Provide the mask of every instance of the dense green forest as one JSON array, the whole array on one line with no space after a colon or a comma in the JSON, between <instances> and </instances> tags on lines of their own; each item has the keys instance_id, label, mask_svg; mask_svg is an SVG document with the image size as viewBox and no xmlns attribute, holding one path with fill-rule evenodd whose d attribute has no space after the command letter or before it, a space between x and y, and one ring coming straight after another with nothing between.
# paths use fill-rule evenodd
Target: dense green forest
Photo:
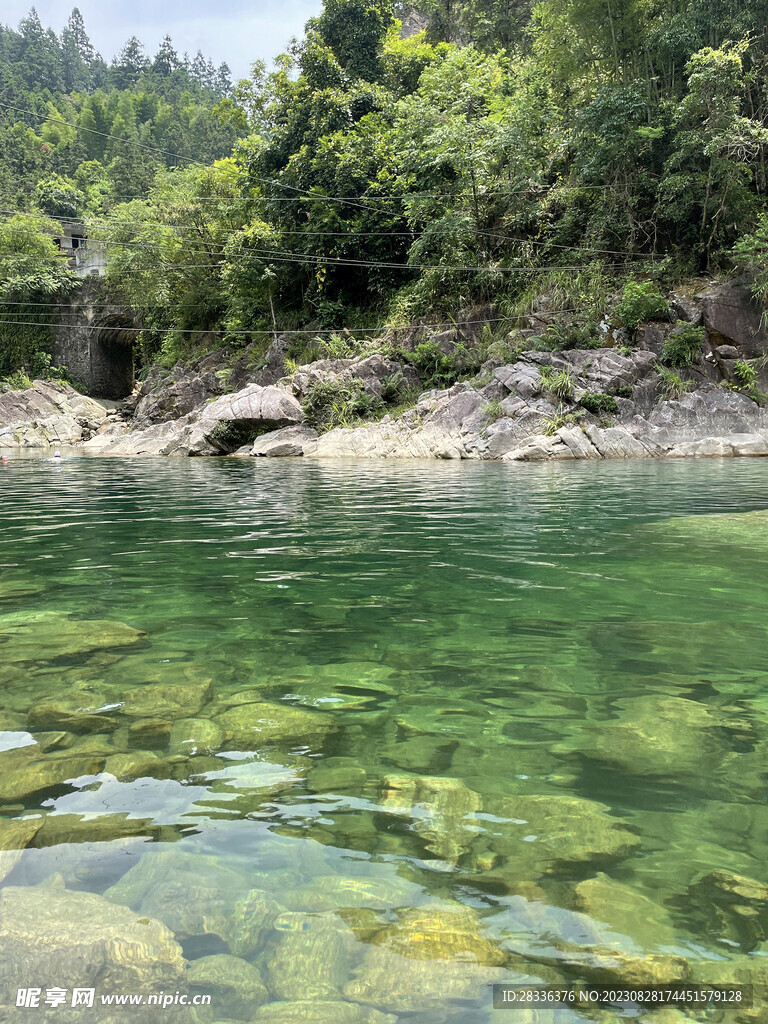
<instances>
[{"instance_id":1,"label":"dense green forest","mask_svg":"<svg viewBox=\"0 0 768 1024\"><path fill-rule=\"evenodd\" d=\"M132 39L109 66L94 52L76 10L60 37L43 29L33 11L18 29L0 33L0 189L9 205L0 234L0 299L31 302L75 285L59 261L38 255L46 218L84 217L107 252L111 294L131 306L142 326L141 359L175 360L196 344L194 331L212 331L236 348L292 328L300 338L348 328L347 347L389 324L448 322L479 308L506 333L537 302L564 313L543 343L558 346L599 344L598 325L609 295L623 288L640 303L666 283L749 265L768 267L767 167L768 127L768 0L423 0L415 7L382 0L325 0L323 10L269 70L260 64L230 91L227 69L177 56L169 39L151 60ZM404 38L402 22L424 29Z\"/></svg>"}]
</instances>

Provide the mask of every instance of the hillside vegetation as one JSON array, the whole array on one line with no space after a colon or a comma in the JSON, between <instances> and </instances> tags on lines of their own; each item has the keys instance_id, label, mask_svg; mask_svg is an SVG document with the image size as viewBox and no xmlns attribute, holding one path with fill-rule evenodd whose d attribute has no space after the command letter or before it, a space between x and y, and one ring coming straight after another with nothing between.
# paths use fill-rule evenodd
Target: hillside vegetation
<instances>
[{"instance_id":1,"label":"hillside vegetation","mask_svg":"<svg viewBox=\"0 0 768 1024\"><path fill-rule=\"evenodd\" d=\"M551 324L540 343L549 348L600 346L609 295L624 295L611 309L631 345L632 316L651 315L665 288L687 277L748 266L767 267L766 150L768 143L768 3L764 0L577 0L437 2L394 8L388 0L325 0L323 10L269 72L261 65L229 95L226 71L214 72L203 59L182 62L169 42L148 62L132 40L108 68L94 53L75 14L58 41L33 15L0 37L0 101L36 111L37 118L1 107L3 191L36 217L83 217L108 254L111 295L132 308L141 326L140 360L172 363L200 344L198 331L238 349L265 350L277 332L296 331L290 355L298 363L318 354L350 354L386 327L411 323L445 325L476 312L501 339L534 307L546 309ZM43 281L18 273L18 213L0 228L0 297L32 299L72 286L57 263ZM45 226L24 216L29 243ZM403 39L402 21L426 28Z\"/></svg>"}]
</instances>

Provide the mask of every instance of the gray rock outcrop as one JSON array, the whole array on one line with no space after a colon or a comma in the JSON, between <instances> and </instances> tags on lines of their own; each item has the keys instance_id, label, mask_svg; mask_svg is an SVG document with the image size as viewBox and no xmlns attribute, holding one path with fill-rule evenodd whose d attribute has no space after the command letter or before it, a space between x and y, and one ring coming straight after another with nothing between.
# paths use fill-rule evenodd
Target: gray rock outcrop
<instances>
[{"instance_id":1,"label":"gray rock outcrop","mask_svg":"<svg viewBox=\"0 0 768 1024\"><path fill-rule=\"evenodd\" d=\"M303 455L305 446L318 437L317 431L309 427L303 426L290 426L264 434L255 441L249 455L256 457L297 457Z\"/></svg>"},{"instance_id":2,"label":"gray rock outcrop","mask_svg":"<svg viewBox=\"0 0 768 1024\"><path fill-rule=\"evenodd\" d=\"M76 444L88 438L106 422L107 410L103 405L78 393L70 385L58 382L35 380L32 387L19 391L10 391L0 394L0 447L44 448L49 446Z\"/></svg>"},{"instance_id":3,"label":"gray rock outcrop","mask_svg":"<svg viewBox=\"0 0 768 1024\"><path fill-rule=\"evenodd\" d=\"M301 423L303 419L303 410L297 399L286 389L275 386L262 387L258 385L250 385L236 393L223 396L204 407L198 419L192 424L188 439L188 454L195 455L232 452L238 447L264 433L287 426Z\"/></svg>"},{"instance_id":4,"label":"gray rock outcrop","mask_svg":"<svg viewBox=\"0 0 768 1024\"><path fill-rule=\"evenodd\" d=\"M157 423L162 423L177 419L191 412L211 399L223 395L225 388L213 371L200 372L177 365L169 372L155 366L129 405L128 411L133 411L133 426L138 429Z\"/></svg>"},{"instance_id":5,"label":"gray rock outcrop","mask_svg":"<svg viewBox=\"0 0 768 1024\"><path fill-rule=\"evenodd\" d=\"M0 396L0 446L5 412L5 444L65 443L66 436L94 453L133 455L230 455L261 457L553 460L766 455L768 414L765 408L768 374L762 355L768 341L762 310L752 299L749 276L719 283L697 280L671 294L668 321L641 324L633 337L634 348L626 347L627 337L604 323L606 348L522 351L533 330L518 330L478 350L478 337L453 330L434 335L417 326L398 334L396 351L390 338L366 343L364 353L350 358L324 358L299 366L285 377L288 356L297 349L294 335L277 335L268 349L255 342L231 365L232 354L223 348L170 371L155 368L125 409L134 419L129 425L61 385L38 384L33 391ZM473 351L475 361L452 363L456 375L464 364L477 370L480 351L486 359L476 377L422 393L411 355L424 340L448 359ZM543 329L556 311L547 295L541 296L529 321ZM680 324L703 329L702 337L691 336L692 352L686 352ZM397 404L418 394L412 407L401 413ZM351 422L357 425L325 429L331 422Z\"/></svg>"},{"instance_id":6,"label":"gray rock outcrop","mask_svg":"<svg viewBox=\"0 0 768 1024\"><path fill-rule=\"evenodd\" d=\"M715 284L696 296L696 302L703 312L704 322L711 333L719 335L728 343L738 346L744 358L753 358L763 355L768 345L768 329L763 317L764 312L753 298L750 288L752 279L748 274L733 280Z\"/></svg>"},{"instance_id":7,"label":"gray rock outcrop","mask_svg":"<svg viewBox=\"0 0 768 1024\"><path fill-rule=\"evenodd\" d=\"M366 357L317 360L309 364L299 366L291 381L292 391L300 398L306 397L314 385L321 381L332 381L349 384L358 383L366 393L377 399L382 398L386 380L399 375L402 388L418 387L419 379L413 367L399 361L385 357L377 352Z\"/></svg>"},{"instance_id":8,"label":"gray rock outcrop","mask_svg":"<svg viewBox=\"0 0 768 1024\"><path fill-rule=\"evenodd\" d=\"M113 435L105 434L93 439L86 447L106 455L214 455L231 453L246 443L253 442L258 436L287 426L300 424L303 418L303 411L297 399L285 387L250 385L237 393L225 395L177 420L154 424L141 430Z\"/></svg>"}]
</instances>

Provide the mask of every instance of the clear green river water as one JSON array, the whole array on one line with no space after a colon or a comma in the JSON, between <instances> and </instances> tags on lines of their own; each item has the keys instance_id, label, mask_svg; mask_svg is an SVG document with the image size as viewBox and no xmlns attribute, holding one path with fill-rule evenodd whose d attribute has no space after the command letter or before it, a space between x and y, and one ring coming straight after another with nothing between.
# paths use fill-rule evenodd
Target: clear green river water
<instances>
[{"instance_id":1,"label":"clear green river water","mask_svg":"<svg viewBox=\"0 0 768 1024\"><path fill-rule=\"evenodd\" d=\"M519 465L152 459L68 459L60 465L19 457L0 471L0 889L21 905L46 887L74 909L99 907L100 927L108 927L112 907L168 926L188 963L188 991L213 992L213 1008L185 1012L183 1020L331 1024L536 1022L765 1020L767 1009L641 1009L628 1003L600 1009L492 1010L490 984L590 982L619 985L768 982L768 461L746 460ZM3 960L0 918L0 975L8 1020L32 1020L32 1010L15 1009L16 989L35 967L12 941ZM37 980L72 987L88 975L88 964L74 960L70 977ZM62 1006L49 1019L108 1020L96 1010L65 1018ZM123 984L118 973L89 983L113 992ZM28 949L57 926L48 919Z\"/></svg>"}]
</instances>

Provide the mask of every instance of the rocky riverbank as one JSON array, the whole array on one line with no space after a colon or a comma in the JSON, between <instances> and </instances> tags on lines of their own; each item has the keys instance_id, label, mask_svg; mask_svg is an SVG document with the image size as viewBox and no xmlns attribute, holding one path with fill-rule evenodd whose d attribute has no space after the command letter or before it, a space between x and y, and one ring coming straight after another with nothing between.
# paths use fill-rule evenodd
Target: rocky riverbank
<instances>
[{"instance_id":1,"label":"rocky riverbank","mask_svg":"<svg viewBox=\"0 0 768 1024\"><path fill-rule=\"evenodd\" d=\"M222 352L167 370L155 367L119 415L63 385L36 381L31 389L0 395L0 446L34 448L71 443L95 454L341 458L423 458L528 461L584 459L768 455L768 412L764 407L768 373L763 365L768 339L761 311L752 300L747 281L739 280L670 296L670 316L664 321L641 324L630 340L605 329L605 347L548 351L526 346L539 338L546 313L532 315L529 328L513 332L483 349L484 361L475 375L444 388L422 391L411 354L426 342L437 357L449 361L458 353L481 351L479 323L469 323L435 336L413 327L395 350L382 339L379 351L368 351L351 358L322 358L297 366L286 359L291 337L278 337L256 368L244 356L222 372ZM670 342L686 333L700 333L702 342L689 359L673 368L665 357ZM345 409L368 410L368 419L344 415ZM326 417L329 408L344 425Z\"/></svg>"}]
</instances>

